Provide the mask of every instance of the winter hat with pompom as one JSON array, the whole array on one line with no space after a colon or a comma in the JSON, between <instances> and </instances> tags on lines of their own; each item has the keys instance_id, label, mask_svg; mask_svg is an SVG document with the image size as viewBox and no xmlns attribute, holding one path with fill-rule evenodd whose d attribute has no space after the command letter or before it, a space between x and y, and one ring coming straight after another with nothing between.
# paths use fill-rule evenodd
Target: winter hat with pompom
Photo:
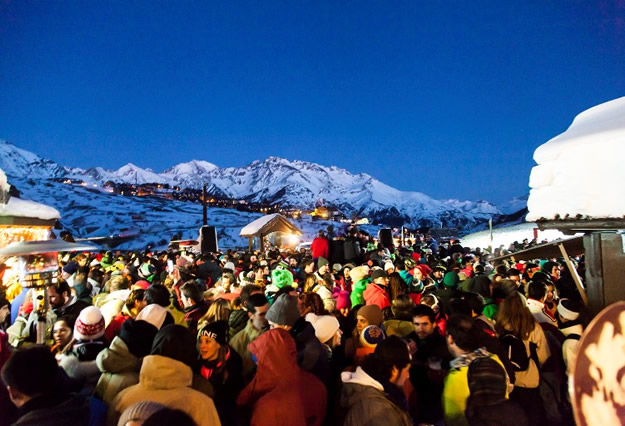
<instances>
[{"instance_id":1,"label":"winter hat with pompom","mask_svg":"<svg viewBox=\"0 0 625 426\"><path fill-rule=\"evenodd\" d=\"M89 306L82 310L79 315L74 326L74 337L79 340L88 341L98 339L104 335L105 327L105 323L101 310L94 306Z\"/></svg>"}]
</instances>

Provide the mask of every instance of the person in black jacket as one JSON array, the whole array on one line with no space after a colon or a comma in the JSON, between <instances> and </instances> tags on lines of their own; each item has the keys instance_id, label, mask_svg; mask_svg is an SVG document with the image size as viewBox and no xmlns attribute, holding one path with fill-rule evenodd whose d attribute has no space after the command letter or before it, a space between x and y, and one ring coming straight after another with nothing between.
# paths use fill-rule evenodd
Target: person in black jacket
<instances>
[{"instance_id":1,"label":"person in black jacket","mask_svg":"<svg viewBox=\"0 0 625 426\"><path fill-rule=\"evenodd\" d=\"M236 425L238 417L235 402L237 396L243 387L242 368L242 359L236 351L226 343L228 332L228 321L217 321L212 323L201 324L197 335L199 358L199 374L212 384L215 391L214 403L223 425Z\"/></svg>"},{"instance_id":2,"label":"person in black jacket","mask_svg":"<svg viewBox=\"0 0 625 426\"><path fill-rule=\"evenodd\" d=\"M18 409L18 418L14 425L29 424L57 426L87 425L89 421L89 403L84 397L66 392L64 387L59 385L59 379L62 374L56 360L49 349L44 346L37 345L15 351L1 370L2 380L6 386L11 400Z\"/></svg>"}]
</instances>

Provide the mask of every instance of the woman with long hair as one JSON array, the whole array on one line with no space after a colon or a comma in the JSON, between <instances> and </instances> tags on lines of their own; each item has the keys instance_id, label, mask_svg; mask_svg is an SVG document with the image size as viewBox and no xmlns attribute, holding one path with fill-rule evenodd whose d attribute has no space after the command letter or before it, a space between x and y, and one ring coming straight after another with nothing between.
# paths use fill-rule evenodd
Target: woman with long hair
<instances>
[{"instance_id":1,"label":"woman with long hair","mask_svg":"<svg viewBox=\"0 0 625 426\"><path fill-rule=\"evenodd\" d=\"M525 365L520 365L515 368L515 387L509 398L519 403L528 416L529 424L541 424L544 419L544 409L539 390L540 378L540 367L546 362L550 355L549 347L544 332L529 310L522 296L516 294L506 297L499 308L496 324L496 331L505 346L516 339L522 341L529 362ZM513 356L515 347L513 343L509 347ZM514 359L509 360L514 363Z\"/></svg>"},{"instance_id":2,"label":"woman with long hair","mask_svg":"<svg viewBox=\"0 0 625 426\"><path fill-rule=\"evenodd\" d=\"M407 285L398 272L394 272L389 275L389 286L388 284L389 291L388 291L391 304L400 295L407 293Z\"/></svg>"}]
</instances>

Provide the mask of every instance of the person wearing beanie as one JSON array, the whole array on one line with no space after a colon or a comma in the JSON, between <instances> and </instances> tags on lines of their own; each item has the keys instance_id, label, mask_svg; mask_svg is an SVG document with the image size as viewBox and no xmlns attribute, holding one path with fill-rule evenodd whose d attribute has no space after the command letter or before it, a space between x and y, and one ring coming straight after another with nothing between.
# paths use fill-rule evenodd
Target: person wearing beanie
<instances>
[{"instance_id":1,"label":"person wearing beanie","mask_svg":"<svg viewBox=\"0 0 625 426\"><path fill-rule=\"evenodd\" d=\"M441 307L444 312L450 312L450 301L455 298L461 297L461 292L457 288L458 284L460 281L458 275L455 271L451 271L446 273L443 279L443 286L436 291L436 295L440 302Z\"/></svg>"},{"instance_id":2,"label":"person wearing beanie","mask_svg":"<svg viewBox=\"0 0 625 426\"><path fill-rule=\"evenodd\" d=\"M384 332L379 326L371 325L362 330L359 337L360 345L356 350L355 358L354 356L355 365L360 366L366 357L374 352L377 345L387 337Z\"/></svg>"},{"instance_id":3,"label":"person wearing beanie","mask_svg":"<svg viewBox=\"0 0 625 426\"><path fill-rule=\"evenodd\" d=\"M139 374L139 383L123 390L115 397L109 409L109 424L117 423L122 413L130 406L141 401L151 401L162 404L169 408L178 409L189 415L198 425L221 425L220 420L212 399L204 393L197 390L193 387L194 381L193 369L197 362L196 339L184 326L170 324L157 331L150 355L144 357Z\"/></svg>"},{"instance_id":4,"label":"person wearing beanie","mask_svg":"<svg viewBox=\"0 0 625 426\"><path fill-rule=\"evenodd\" d=\"M380 269L375 269L371 275L372 283L367 286L363 293L363 295L366 305L370 305L374 304L383 309L391 306L390 299L388 293L388 285L389 279L387 273Z\"/></svg>"},{"instance_id":5,"label":"person wearing beanie","mask_svg":"<svg viewBox=\"0 0 625 426\"><path fill-rule=\"evenodd\" d=\"M119 426L133 426L137 424L142 424L152 415L157 412L167 408L165 405L159 403L148 401L142 401L128 407L122 414L117 424Z\"/></svg>"},{"instance_id":6,"label":"person wearing beanie","mask_svg":"<svg viewBox=\"0 0 625 426\"><path fill-rule=\"evenodd\" d=\"M214 403L223 425L231 424L238 425L238 414L235 403L236 397L243 387L242 368L242 360L238 353L226 343L228 332L228 323L224 319L211 323L201 324L197 336L197 342L199 357L199 374L211 383L215 391Z\"/></svg>"},{"instance_id":7,"label":"person wearing beanie","mask_svg":"<svg viewBox=\"0 0 625 426\"><path fill-rule=\"evenodd\" d=\"M128 319L122 324L119 336L115 336L109 347L101 351L96 358L96 364L101 373L95 389L95 395L105 403L110 406L116 395L124 389L139 383L139 372L142 358L149 355L157 329L150 323L140 320Z\"/></svg>"},{"instance_id":8,"label":"person wearing beanie","mask_svg":"<svg viewBox=\"0 0 625 426\"><path fill-rule=\"evenodd\" d=\"M175 323L173 317L167 308L155 303L147 305L137 316L135 320L142 320L152 324L158 331L164 326Z\"/></svg>"},{"instance_id":9,"label":"person wearing beanie","mask_svg":"<svg viewBox=\"0 0 625 426\"><path fill-rule=\"evenodd\" d=\"M251 410L251 417L247 423L254 425L309 425L320 426L323 422L326 415L327 394L323 383L316 377L299 366L296 343L291 335L286 329L275 328L263 333L260 337L250 344L250 350L257 361L258 365L257 373L249 384L240 393L236 401L237 406Z\"/></svg>"},{"instance_id":10,"label":"person wearing beanie","mask_svg":"<svg viewBox=\"0 0 625 426\"><path fill-rule=\"evenodd\" d=\"M363 330L369 326L374 325L380 327L382 326L383 316L381 309L376 305L367 305L359 308L356 313L356 327L354 327L351 337L346 340L344 350L346 359L354 361L356 358L356 353L361 346L360 336Z\"/></svg>"},{"instance_id":11,"label":"person wearing beanie","mask_svg":"<svg viewBox=\"0 0 625 426\"><path fill-rule=\"evenodd\" d=\"M83 392L86 395L92 395L100 375L100 372L95 361L98 354L107 347L104 338L104 319L99 309L93 306L89 306L81 311L74 325L72 351L68 354L62 354L59 358L59 366L63 368L69 377L77 380L84 381Z\"/></svg>"},{"instance_id":12,"label":"person wearing beanie","mask_svg":"<svg viewBox=\"0 0 625 426\"><path fill-rule=\"evenodd\" d=\"M394 335L378 343L373 352L364 361L362 366L357 367L355 372L343 372L341 376L342 384L341 401L346 413L344 422L345 426L374 425L389 425L408 426L413 424L408 412L408 405L402 391L403 387L409 376L410 356L407 345L399 338Z\"/></svg>"},{"instance_id":13,"label":"person wearing beanie","mask_svg":"<svg viewBox=\"0 0 625 426\"><path fill-rule=\"evenodd\" d=\"M577 301L569 299L561 299L558 304L557 309L558 322L560 325L560 330L565 337L562 347L562 356L566 367L568 378L572 377L573 369L577 355L580 338L584 331L581 314L582 308L581 304Z\"/></svg>"},{"instance_id":14,"label":"person wearing beanie","mask_svg":"<svg viewBox=\"0 0 625 426\"><path fill-rule=\"evenodd\" d=\"M294 284L293 274L289 270L283 269L274 269L271 274L271 283L279 289L286 287L298 288L295 282Z\"/></svg>"},{"instance_id":15,"label":"person wearing beanie","mask_svg":"<svg viewBox=\"0 0 625 426\"><path fill-rule=\"evenodd\" d=\"M365 303L363 294L368 285L371 281L369 274L369 266L364 265L353 268L350 272L349 275L352 281L352 292L350 296L351 301L353 306L361 305Z\"/></svg>"},{"instance_id":16,"label":"person wearing beanie","mask_svg":"<svg viewBox=\"0 0 625 426\"><path fill-rule=\"evenodd\" d=\"M282 328L290 332L296 343L298 365L305 370L314 374L324 382L327 380L329 372L329 362L324 348L317 338L313 326L300 315L297 297L282 293L270 308L267 313L266 317L271 328Z\"/></svg>"},{"instance_id":17,"label":"person wearing beanie","mask_svg":"<svg viewBox=\"0 0 625 426\"><path fill-rule=\"evenodd\" d=\"M515 425L525 426L529 425L527 417L519 405L507 398L507 379L505 370L494 360L488 357L479 357L469 364L467 375L469 394L466 403L465 417L470 425L509 424L513 418Z\"/></svg>"},{"instance_id":18,"label":"person wearing beanie","mask_svg":"<svg viewBox=\"0 0 625 426\"><path fill-rule=\"evenodd\" d=\"M330 349L340 345L341 334L339 321L333 315L317 315L311 312L306 315L305 319L310 322L315 330L315 334L319 341Z\"/></svg>"},{"instance_id":19,"label":"person wearing beanie","mask_svg":"<svg viewBox=\"0 0 625 426\"><path fill-rule=\"evenodd\" d=\"M468 381L468 371L471 365L479 359L484 358L492 360L498 367L493 364L487 364L489 375L503 375L504 379L502 386L504 400L507 396L510 383L503 364L496 355L490 353L480 346L478 331L470 317L458 313L450 316L447 326L446 342L450 352L454 358L450 363L450 370L444 380L444 388L442 397L445 425L468 425L465 413L470 392ZM494 373L491 367L495 367Z\"/></svg>"},{"instance_id":20,"label":"person wearing beanie","mask_svg":"<svg viewBox=\"0 0 625 426\"><path fill-rule=\"evenodd\" d=\"M333 292L333 296L336 301L336 310L341 313L342 316L346 317L352 305L350 298L350 294L348 291L340 290Z\"/></svg>"}]
</instances>

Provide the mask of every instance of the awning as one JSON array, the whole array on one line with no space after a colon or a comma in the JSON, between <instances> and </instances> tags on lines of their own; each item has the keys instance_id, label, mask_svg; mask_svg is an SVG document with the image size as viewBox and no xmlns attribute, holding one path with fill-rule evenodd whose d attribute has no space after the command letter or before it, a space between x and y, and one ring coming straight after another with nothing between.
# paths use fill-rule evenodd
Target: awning
<instances>
[{"instance_id":1,"label":"awning","mask_svg":"<svg viewBox=\"0 0 625 426\"><path fill-rule=\"evenodd\" d=\"M571 237L573 238L555 240L551 242L495 258L494 260L501 260L513 257L517 261L523 260L527 261L535 259L545 259L558 257L562 257L562 253L558 245L562 244L569 256L576 256L584 253L583 236Z\"/></svg>"}]
</instances>

